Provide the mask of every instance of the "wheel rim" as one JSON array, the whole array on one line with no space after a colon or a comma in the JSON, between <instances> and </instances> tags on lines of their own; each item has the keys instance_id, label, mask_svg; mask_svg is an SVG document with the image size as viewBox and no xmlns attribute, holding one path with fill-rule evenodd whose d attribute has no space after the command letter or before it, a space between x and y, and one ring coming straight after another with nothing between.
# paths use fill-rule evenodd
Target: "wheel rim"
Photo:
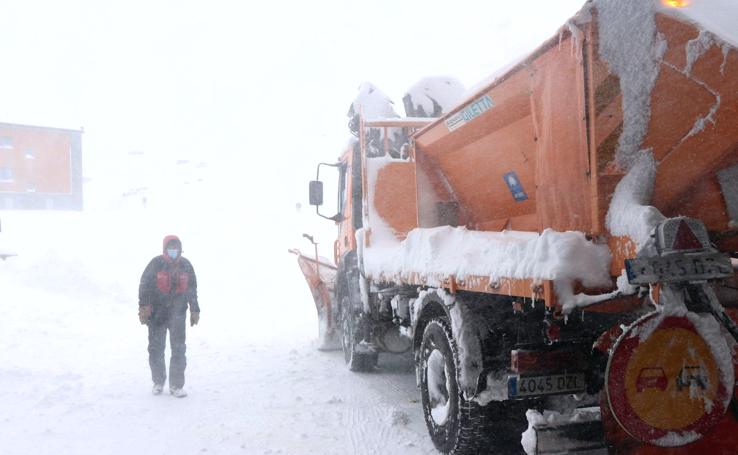
<instances>
[{"instance_id":1,"label":"wheel rim","mask_svg":"<svg viewBox=\"0 0 738 455\"><path fill-rule=\"evenodd\" d=\"M449 397L449 386L448 382L450 377L445 357L439 349L434 349L429 355L426 362L426 370L428 401L428 405L430 410L430 415L434 423L439 426L445 425L449 419L450 409L451 405Z\"/></svg>"}]
</instances>

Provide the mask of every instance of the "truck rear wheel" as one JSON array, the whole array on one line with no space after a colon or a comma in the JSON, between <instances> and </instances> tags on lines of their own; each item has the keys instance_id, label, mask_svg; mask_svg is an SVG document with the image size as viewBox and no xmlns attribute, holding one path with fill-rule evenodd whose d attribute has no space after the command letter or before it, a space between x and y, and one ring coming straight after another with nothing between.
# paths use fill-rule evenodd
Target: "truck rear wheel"
<instances>
[{"instance_id":1,"label":"truck rear wheel","mask_svg":"<svg viewBox=\"0 0 738 455\"><path fill-rule=\"evenodd\" d=\"M347 296L344 296L341 303L341 325L342 329L341 340L341 344L344 355L344 359L349 369L349 370L358 372L369 371L373 370L377 364L378 354L369 348L362 345L358 328L360 315L353 309Z\"/></svg>"},{"instance_id":2,"label":"truck rear wheel","mask_svg":"<svg viewBox=\"0 0 738 455\"><path fill-rule=\"evenodd\" d=\"M493 402L483 407L476 402L465 398L457 381L457 372L460 366L459 352L448 320L442 316L431 320L425 328L421 345L420 365L421 373L421 397L426 424L433 442L439 451L446 454L502 453L509 454L521 453L520 436L525 426L520 427L518 411L506 408L514 403ZM509 415L510 410L516 415Z\"/></svg>"}]
</instances>

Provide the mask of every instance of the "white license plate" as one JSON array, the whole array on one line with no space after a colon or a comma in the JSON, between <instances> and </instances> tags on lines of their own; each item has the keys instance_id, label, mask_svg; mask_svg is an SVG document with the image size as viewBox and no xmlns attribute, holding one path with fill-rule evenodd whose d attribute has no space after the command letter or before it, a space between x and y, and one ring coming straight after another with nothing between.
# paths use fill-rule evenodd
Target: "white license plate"
<instances>
[{"instance_id":1,"label":"white license plate","mask_svg":"<svg viewBox=\"0 0 738 455\"><path fill-rule=\"evenodd\" d=\"M558 394L583 392L586 386L584 373L575 373L573 374L564 374L537 376L508 376L508 396L511 398L529 396Z\"/></svg>"},{"instance_id":2,"label":"white license plate","mask_svg":"<svg viewBox=\"0 0 738 455\"><path fill-rule=\"evenodd\" d=\"M658 282L691 281L699 281L729 277L734 274L729 256L721 253L711 253L683 254L675 253L665 256L633 259L629 259L625 261L628 278L631 284L646 284Z\"/></svg>"}]
</instances>

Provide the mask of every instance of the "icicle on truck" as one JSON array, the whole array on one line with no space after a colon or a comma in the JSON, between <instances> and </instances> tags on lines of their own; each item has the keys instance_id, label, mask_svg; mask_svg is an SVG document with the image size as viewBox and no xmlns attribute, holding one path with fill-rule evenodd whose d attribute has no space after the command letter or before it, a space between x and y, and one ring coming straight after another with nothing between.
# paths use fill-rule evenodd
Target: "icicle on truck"
<instances>
[{"instance_id":1,"label":"icicle on truck","mask_svg":"<svg viewBox=\"0 0 738 455\"><path fill-rule=\"evenodd\" d=\"M555 36L515 66L438 118L423 118L411 96L405 97L409 118L369 118L367 105L353 103L355 138L334 166L339 170L338 213L329 217L339 226L334 248L336 269L299 254L321 316L321 338L339 340L350 370L372 371L380 353L413 352L426 423L435 446L441 453L561 453L580 450L635 454L738 453L738 429L735 380L738 296L735 271L738 246L738 51L730 40L707 30L680 10L660 6L651 1L592 1ZM320 210L323 200L320 166L310 189L310 202Z\"/></svg>"}]
</instances>

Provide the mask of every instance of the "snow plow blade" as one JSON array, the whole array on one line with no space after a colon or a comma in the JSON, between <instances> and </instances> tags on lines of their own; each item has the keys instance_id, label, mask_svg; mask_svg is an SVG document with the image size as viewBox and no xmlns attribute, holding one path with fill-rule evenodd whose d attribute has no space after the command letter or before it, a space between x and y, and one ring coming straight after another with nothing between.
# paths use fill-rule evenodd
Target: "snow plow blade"
<instances>
[{"instance_id":1,"label":"snow plow blade","mask_svg":"<svg viewBox=\"0 0 738 455\"><path fill-rule=\"evenodd\" d=\"M336 275L337 268L326 261L306 256L297 249L290 249L290 253L297 255L298 263L312 294L318 315L319 333L319 350L331 350L340 348L334 321L334 299Z\"/></svg>"}]
</instances>

